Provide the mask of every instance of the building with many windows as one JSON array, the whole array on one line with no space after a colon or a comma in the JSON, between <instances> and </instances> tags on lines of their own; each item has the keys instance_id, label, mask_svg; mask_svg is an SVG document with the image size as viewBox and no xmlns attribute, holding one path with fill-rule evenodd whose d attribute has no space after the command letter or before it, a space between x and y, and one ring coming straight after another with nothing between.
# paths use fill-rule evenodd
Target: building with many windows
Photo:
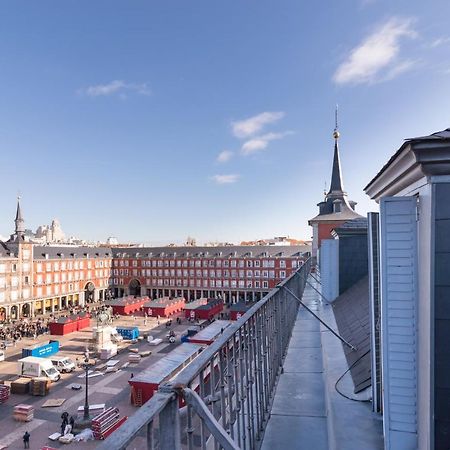
<instances>
[{"instance_id":1,"label":"building with many windows","mask_svg":"<svg viewBox=\"0 0 450 450\"><path fill-rule=\"evenodd\" d=\"M36 245L27 240L19 200L15 222L15 232L8 241L0 244L0 321L32 317L38 314L50 314L65 308L84 305L90 302L105 300L111 296L120 297L124 295L146 295L152 298L167 296L184 296L188 301L203 297L218 297L229 303L243 301L257 301L300 266L309 254L309 246L272 246L180 247L135 248L131 247L93 247Z\"/></svg>"},{"instance_id":2,"label":"building with many windows","mask_svg":"<svg viewBox=\"0 0 450 450\"><path fill-rule=\"evenodd\" d=\"M113 249L112 286L115 296L130 295L147 295L152 298L167 296L181 296L190 301L202 297L220 297L227 303L233 303L240 300L249 301L257 301L300 266L309 254L309 246L259 246L196 247L120 248Z\"/></svg>"}]
</instances>

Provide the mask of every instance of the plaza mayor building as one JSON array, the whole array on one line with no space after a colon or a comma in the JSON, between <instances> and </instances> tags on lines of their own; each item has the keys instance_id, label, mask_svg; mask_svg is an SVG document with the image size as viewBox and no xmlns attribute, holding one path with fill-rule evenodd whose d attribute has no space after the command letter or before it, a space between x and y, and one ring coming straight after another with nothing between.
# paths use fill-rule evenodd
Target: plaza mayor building
<instances>
[{"instance_id":1,"label":"plaza mayor building","mask_svg":"<svg viewBox=\"0 0 450 450\"><path fill-rule=\"evenodd\" d=\"M226 303L258 301L279 283L300 267L310 254L310 248L305 245L272 245L205 247L128 247L124 248L37 245L27 241L21 208L18 200L15 222L15 231L6 242L0 242L0 322L56 312L63 309L127 295L146 296L153 298L182 296L188 301L203 297L223 299Z\"/></svg>"}]
</instances>

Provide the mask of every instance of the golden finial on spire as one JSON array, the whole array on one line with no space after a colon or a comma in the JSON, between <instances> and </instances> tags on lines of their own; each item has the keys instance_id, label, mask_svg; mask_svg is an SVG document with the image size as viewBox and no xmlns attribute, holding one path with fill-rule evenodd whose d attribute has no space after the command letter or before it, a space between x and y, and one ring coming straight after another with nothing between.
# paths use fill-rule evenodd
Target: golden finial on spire
<instances>
[{"instance_id":1,"label":"golden finial on spire","mask_svg":"<svg viewBox=\"0 0 450 450\"><path fill-rule=\"evenodd\" d=\"M338 130L338 106L336 103L335 112L335 128L333 134L334 139L339 139L340 135L339 131Z\"/></svg>"}]
</instances>

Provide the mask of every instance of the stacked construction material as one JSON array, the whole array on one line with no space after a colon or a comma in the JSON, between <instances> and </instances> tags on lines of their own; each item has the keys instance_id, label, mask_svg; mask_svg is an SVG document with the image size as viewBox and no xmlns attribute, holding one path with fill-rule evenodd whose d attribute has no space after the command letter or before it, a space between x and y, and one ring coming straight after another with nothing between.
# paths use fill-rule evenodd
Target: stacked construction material
<instances>
[{"instance_id":1,"label":"stacked construction material","mask_svg":"<svg viewBox=\"0 0 450 450\"><path fill-rule=\"evenodd\" d=\"M31 395L36 396L45 396L49 393L50 385L50 380L42 377L40 378L35 378L31 380L31 387L30 391Z\"/></svg>"},{"instance_id":2,"label":"stacked construction material","mask_svg":"<svg viewBox=\"0 0 450 450\"><path fill-rule=\"evenodd\" d=\"M92 429L94 436L95 440L100 440L104 439L123 424L126 421L127 417L120 418L118 408L112 407L108 408L102 413L96 416L92 421Z\"/></svg>"},{"instance_id":3,"label":"stacked construction material","mask_svg":"<svg viewBox=\"0 0 450 450\"><path fill-rule=\"evenodd\" d=\"M113 344L109 347L105 348L101 348L100 353L100 359L102 360L106 360L111 358L112 357L117 355L117 345Z\"/></svg>"},{"instance_id":4,"label":"stacked construction material","mask_svg":"<svg viewBox=\"0 0 450 450\"><path fill-rule=\"evenodd\" d=\"M31 382L30 378L26 378L22 377L24 378L19 378L11 382L11 393L14 394L28 394L29 392L30 382Z\"/></svg>"},{"instance_id":5,"label":"stacked construction material","mask_svg":"<svg viewBox=\"0 0 450 450\"><path fill-rule=\"evenodd\" d=\"M15 420L23 422L28 422L32 420L34 416L34 409L32 405L20 404L14 407L14 409L13 416Z\"/></svg>"},{"instance_id":6,"label":"stacked construction material","mask_svg":"<svg viewBox=\"0 0 450 450\"><path fill-rule=\"evenodd\" d=\"M89 406L89 412L90 416L95 416L100 414L104 412L105 410L105 404L92 404L90 405ZM81 419L84 415L84 406L79 406L77 410L77 417Z\"/></svg>"},{"instance_id":7,"label":"stacked construction material","mask_svg":"<svg viewBox=\"0 0 450 450\"><path fill-rule=\"evenodd\" d=\"M139 363L141 359L141 354L129 353L128 357L128 361L131 363Z\"/></svg>"},{"instance_id":8,"label":"stacked construction material","mask_svg":"<svg viewBox=\"0 0 450 450\"><path fill-rule=\"evenodd\" d=\"M5 385L0 385L0 403L3 403L7 401L9 397L10 393L10 387Z\"/></svg>"}]
</instances>

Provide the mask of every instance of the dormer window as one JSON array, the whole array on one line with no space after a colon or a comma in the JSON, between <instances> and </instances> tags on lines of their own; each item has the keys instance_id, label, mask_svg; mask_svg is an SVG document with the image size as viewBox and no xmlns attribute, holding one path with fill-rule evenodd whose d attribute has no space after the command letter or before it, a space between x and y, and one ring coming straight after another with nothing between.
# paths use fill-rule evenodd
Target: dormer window
<instances>
[{"instance_id":1,"label":"dormer window","mask_svg":"<svg viewBox=\"0 0 450 450\"><path fill-rule=\"evenodd\" d=\"M334 213L338 213L341 212L342 201L339 199L335 199L333 203L333 209Z\"/></svg>"}]
</instances>

